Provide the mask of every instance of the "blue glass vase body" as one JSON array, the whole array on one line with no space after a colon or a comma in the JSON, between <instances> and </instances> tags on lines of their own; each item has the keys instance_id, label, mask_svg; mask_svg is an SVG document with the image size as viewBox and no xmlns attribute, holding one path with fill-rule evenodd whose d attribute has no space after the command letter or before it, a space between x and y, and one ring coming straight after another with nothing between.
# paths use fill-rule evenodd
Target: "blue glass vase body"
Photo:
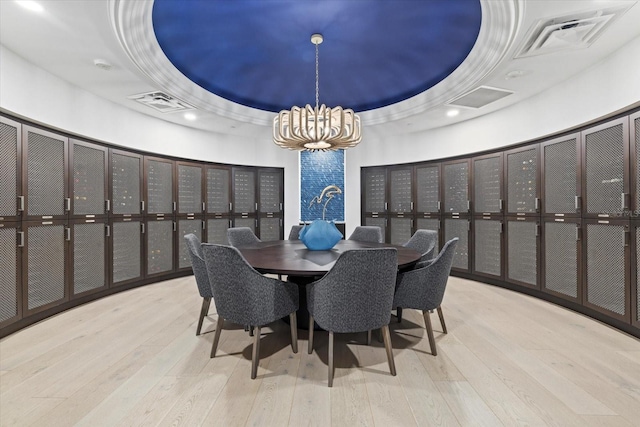
<instances>
[{"instance_id":1,"label":"blue glass vase body","mask_svg":"<svg viewBox=\"0 0 640 427\"><path fill-rule=\"evenodd\" d=\"M343 236L333 222L325 221L327 220L316 219L310 224L303 227L299 234L299 238L309 250L316 251L330 250Z\"/></svg>"}]
</instances>

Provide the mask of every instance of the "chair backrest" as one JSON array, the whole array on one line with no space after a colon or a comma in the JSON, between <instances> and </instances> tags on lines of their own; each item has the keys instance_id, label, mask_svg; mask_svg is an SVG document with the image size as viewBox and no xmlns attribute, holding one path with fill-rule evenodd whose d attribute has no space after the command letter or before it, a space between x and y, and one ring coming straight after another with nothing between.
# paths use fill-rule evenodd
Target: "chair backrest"
<instances>
[{"instance_id":1,"label":"chair backrest","mask_svg":"<svg viewBox=\"0 0 640 427\"><path fill-rule=\"evenodd\" d=\"M457 237L446 242L443 248L435 259L418 263L417 268L407 272L398 274L396 289L396 294L394 300L394 307L399 306L405 308L410 308L422 310L431 310L435 309L441 305L450 273L455 252L455 248L459 240Z\"/></svg>"},{"instance_id":2,"label":"chair backrest","mask_svg":"<svg viewBox=\"0 0 640 427\"><path fill-rule=\"evenodd\" d=\"M225 319L237 324L261 326L283 317L296 310L299 302L297 285L264 276L255 270L235 247L214 244L204 243L202 249L215 304L218 314Z\"/></svg>"},{"instance_id":3,"label":"chair backrest","mask_svg":"<svg viewBox=\"0 0 640 427\"><path fill-rule=\"evenodd\" d=\"M293 225L290 231L290 233L288 237L288 240L300 240L299 238L299 234L303 227L303 225Z\"/></svg>"},{"instance_id":4,"label":"chair backrest","mask_svg":"<svg viewBox=\"0 0 640 427\"><path fill-rule=\"evenodd\" d=\"M252 229L248 227L235 227L227 229L227 234L228 240L231 246L241 246L259 242L261 241L254 233Z\"/></svg>"},{"instance_id":5,"label":"chair backrest","mask_svg":"<svg viewBox=\"0 0 640 427\"><path fill-rule=\"evenodd\" d=\"M408 241L403 246L414 249L422 254L421 260L427 260L433 258L434 253L437 252L436 245L438 237L438 232L433 230L418 229Z\"/></svg>"},{"instance_id":6,"label":"chair backrest","mask_svg":"<svg viewBox=\"0 0 640 427\"><path fill-rule=\"evenodd\" d=\"M203 255L201 249L201 241L193 234L186 234L184 238L191 261L192 270L193 270L200 296L204 298L208 297L212 297L212 292L208 277L207 271Z\"/></svg>"},{"instance_id":7,"label":"chair backrest","mask_svg":"<svg viewBox=\"0 0 640 427\"><path fill-rule=\"evenodd\" d=\"M368 242L379 243L383 243L384 239L381 227L375 226L357 226L347 240L352 240Z\"/></svg>"},{"instance_id":8,"label":"chair backrest","mask_svg":"<svg viewBox=\"0 0 640 427\"><path fill-rule=\"evenodd\" d=\"M379 328L389 323L397 272L397 250L393 248L370 248L344 251L339 257L329 272L321 279L307 286L307 301L309 309L315 320L323 329L334 332L360 332Z\"/></svg>"}]
</instances>

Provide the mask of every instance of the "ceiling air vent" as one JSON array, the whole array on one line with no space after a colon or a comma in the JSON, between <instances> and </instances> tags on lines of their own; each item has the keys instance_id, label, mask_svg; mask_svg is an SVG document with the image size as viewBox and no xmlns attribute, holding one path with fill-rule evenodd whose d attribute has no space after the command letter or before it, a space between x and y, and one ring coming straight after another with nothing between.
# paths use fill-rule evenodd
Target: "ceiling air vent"
<instances>
[{"instance_id":1,"label":"ceiling air vent","mask_svg":"<svg viewBox=\"0 0 640 427\"><path fill-rule=\"evenodd\" d=\"M194 107L188 104L162 92L151 92L129 96L128 98L141 103L163 113L180 111L194 109Z\"/></svg>"},{"instance_id":2,"label":"ceiling air vent","mask_svg":"<svg viewBox=\"0 0 640 427\"><path fill-rule=\"evenodd\" d=\"M620 7L599 10L549 19L540 20L531 27L522 46L515 57L518 58L544 54L569 49L577 49L589 47L602 34L603 30L609 26L629 8L627 7Z\"/></svg>"},{"instance_id":3,"label":"ceiling air vent","mask_svg":"<svg viewBox=\"0 0 640 427\"><path fill-rule=\"evenodd\" d=\"M501 89L493 88L486 86L481 86L459 97L448 103L448 105L470 108L479 108L512 94L513 92Z\"/></svg>"}]
</instances>

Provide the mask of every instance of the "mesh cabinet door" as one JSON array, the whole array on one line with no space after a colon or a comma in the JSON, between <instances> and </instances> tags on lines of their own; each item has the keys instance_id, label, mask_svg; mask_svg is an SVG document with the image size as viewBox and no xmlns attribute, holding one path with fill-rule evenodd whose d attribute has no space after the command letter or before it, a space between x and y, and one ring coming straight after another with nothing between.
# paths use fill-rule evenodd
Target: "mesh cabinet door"
<instances>
[{"instance_id":1,"label":"mesh cabinet door","mask_svg":"<svg viewBox=\"0 0 640 427\"><path fill-rule=\"evenodd\" d=\"M178 189L178 214L199 214L203 212L202 183L202 168L198 166L177 163Z\"/></svg>"},{"instance_id":2,"label":"mesh cabinet door","mask_svg":"<svg viewBox=\"0 0 640 427\"><path fill-rule=\"evenodd\" d=\"M412 168L394 168L389 171L389 183L390 189L388 210L392 213L409 213L413 211Z\"/></svg>"},{"instance_id":3,"label":"mesh cabinet door","mask_svg":"<svg viewBox=\"0 0 640 427\"><path fill-rule=\"evenodd\" d=\"M0 221L18 220L18 203L17 202L19 193L19 180L21 168L20 163L21 125L18 123L0 116Z\"/></svg>"},{"instance_id":4,"label":"mesh cabinet door","mask_svg":"<svg viewBox=\"0 0 640 427\"><path fill-rule=\"evenodd\" d=\"M47 308L49 306L60 302L68 297L65 292L66 286L66 258L65 225L60 221L47 221L42 223L33 223L26 225L26 251L27 309L32 312Z\"/></svg>"},{"instance_id":5,"label":"mesh cabinet door","mask_svg":"<svg viewBox=\"0 0 640 427\"><path fill-rule=\"evenodd\" d=\"M625 261L626 257L626 233L627 225L618 223L611 224L606 221L600 221L596 223L587 223L585 227L586 233L586 274L585 293L586 305L622 320L628 321L629 309L629 302L627 298L627 266Z\"/></svg>"},{"instance_id":6,"label":"mesh cabinet door","mask_svg":"<svg viewBox=\"0 0 640 427\"><path fill-rule=\"evenodd\" d=\"M233 211L236 213L243 213L248 214L256 212L256 184L255 171L247 169L235 168L233 170Z\"/></svg>"},{"instance_id":7,"label":"mesh cabinet door","mask_svg":"<svg viewBox=\"0 0 640 427\"><path fill-rule=\"evenodd\" d=\"M412 226L413 220L410 218L394 217L389 218L390 239L390 243L397 245L402 245L410 239L412 235Z\"/></svg>"},{"instance_id":8,"label":"mesh cabinet door","mask_svg":"<svg viewBox=\"0 0 640 427\"><path fill-rule=\"evenodd\" d=\"M580 224L563 220L547 220L544 224L544 267L542 281L544 290L566 299L580 301L579 260L580 254L578 248L579 242Z\"/></svg>"},{"instance_id":9,"label":"mesh cabinet door","mask_svg":"<svg viewBox=\"0 0 640 427\"><path fill-rule=\"evenodd\" d=\"M130 153L112 150L111 155L111 188L112 212L116 215L141 215L141 194L142 160L141 156Z\"/></svg>"},{"instance_id":10,"label":"mesh cabinet door","mask_svg":"<svg viewBox=\"0 0 640 427\"><path fill-rule=\"evenodd\" d=\"M522 218L516 220L510 219L507 220L507 237L506 266L507 270L506 279L511 282L531 287L538 287L538 243L539 225L537 221L527 221Z\"/></svg>"},{"instance_id":11,"label":"mesh cabinet door","mask_svg":"<svg viewBox=\"0 0 640 427\"><path fill-rule=\"evenodd\" d=\"M71 140L71 159L72 169L70 179L71 203L71 215L77 217L92 217L105 215L106 211L105 199L107 201L107 166L108 150L103 147L78 141Z\"/></svg>"},{"instance_id":12,"label":"mesh cabinet door","mask_svg":"<svg viewBox=\"0 0 640 427\"><path fill-rule=\"evenodd\" d=\"M627 199L628 189L628 165L626 160L628 151L628 122L625 118L607 123L583 133L584 173L584 195L585 213L592 217L615 216L622 215L630 207Z\"/></svg>"},{"instance_id":13,"label":"mesh cabinet door","mask_svg":"<svg viewBox=\"0 0 640 427\"><path fill-rule=\"evenodd\" d=\"M129 282L142 278L141 235L142 225L141 221L124 221L122 222L114 222L112 232L112 282L117 285L123 284Z\"/></svg>"},{"instance_id":14,"label":"mesh cabinet door","mask_svg":"<svg viewBox=\"0 0 640 427\"><path fill-rule=\"evenodd\" d=\"M229 227L229 220L225 218L216 218L212 219L208 219L206 224L207 234L207 242L216 244L229 245L227 235L227 231Z\"/></svg>"},{"instance_id":15,"label":"mesh cabinet door","mask_svg":"<svg viewBox=\"0 0 640 427\"><path fill-rule=\"evenodd\" d=\"M191 268L191 259L186 245L184 242L184 236L188 234L194 234L202 242L202 229L203 221L199 219L184 219L177 221L178 225L178 236L180 237L178 255L178 269Z\"/></svg>"},{"instance_id":16,"label":"mesh cabinet door","mask_svg":"<svg viewBox=\"0 0 640 427\"><path fill-rule=\"evenodd\" d=\"M416 218L416 229L423 229L432 230L438 232L438 236L436 242L435 248L438 252L440 248L440 219L436 218ZM436 253L434 251L434 256Z\"/></svg>"},{"instance_id":17,"label":"mesh cabinet door","mask_svg":"<svg viewBox=\"0 0 640 427\"><path fill-rule=\"evenodd\" d=\"M545 143L541 145L543 164L543 197L544 201L543 214L551 214L574 215L579 214L580 203L577 198L580 194L578 183L578 175L579 153L578 149L579 135L575 134Z\"/></svg>"},{"instance_id":18,"label":"mesh cabinet door","mask_svg":"<svg viewBox=\"0 0 640 427\"><path fill-rule=\"evenodd\" d=\"M172 161L161 159L145 158L145 167L146 187L145 191L147 203L147 214L173 214L174 210L173 180L173 174L174 166Z\"/></svg>"},{"instance_id":19,"label":"mesh cabinet door","mask_svg":"<svg viewBox=\"0 0 640 427\"><path fill-rule=\"evenodd\" d=\"M364 209L365 213L377 213L385 212L387 207L386 200L386 171L383 169L368 169L363 171L362 184L363 185Z\"/></svg>"},{"instance_id":20,"label":"mesh cabinet door","mask_svg":"<svg viewBox=\"0 0 640 427\"><path fill-rule=\"evenodd\" d=\"M539 211L539 207L540 200L538 194L538 155L537 146L532 146L525 149L514 150L506 153L507 181L507 213L520 215L535 214Z\"/></svg>"},{"instance_id":21,"label":"mesh cabinet door","mask_svg":"<svg viewBox=\"0 0 640 427\"><path fill-rule=\"evenodd\" d=\"M173 269L174 249L174 229L173 231L174 222L170 219L150 220L146 221L146 269L147 275L153 275L171 272ZM185 245L181 239L178 244Z\"/></svg>"},{"instance_id":22,"label":"mesh cabinet door","mask_svg":"<svg viewBox=\"0 0 640 427\"><path fill-rule=\"evenodd\" d=\"M106 243L105 224L101 222L77 222L72 225L73 280L72 285L73 294L76 295L95 290L106 288L107 284L106 269Z\"/></svg>"},{"instance_id":23,"label":"mesh cabinet door","mask_svg":"<svg viewBox=\"0 0 640 427\"><path fill-rule=\"evenodd\" d=\"M464 218L446 218L444 221L444 243L458 236L459 240L456 246L452 267L459 270L469 270L469 220Z\"/></svg>"},{"instance_id":24,"label":"mesh cabinet door","mask_svg":"<svg viewBox=\"0 0 640 427\"><path fill-rule=\"evenodd\" d=\"M444 184L444 213L467 213L469 209L469 160L461 162L451 163L443 165ZM458 246L461 244L458 241Z\"/></svg>"},{"instance_id":25,"label":"mesh cabinet door","mask_svg":"<svg viewBox=\"0 0 640 427\"><path fill-rule=\"evenodd\" d=\"M416 212L421 213L439 213L441 205L440 194L440 165L430 165L426 166L416 166Z\"/></svg>"},{"instance_id":26,"label":"mesh cabinet door","mask_svg":"<svg viewBox=\"0 0 640 427\"><path fill-rule=\"evenodd\" d=\"M18 319L21 312L19 305L20 298L19 291L20 253L17 247L17 224L5 223L0 225L0 325L5 325Z\"/></svg>"},{"instance_id":27,"label":"mesh cabinet door","mask_svg":"<svg viewBox=\"0 0 640 427\"><path fill-rule=\"evenodd\" d=\"M259 197L258 198L258 208L261 213L278 213L282 211L283 195L283 174L282 170L260 170L258 174Z\"/></svg>"},{"instance_id":28,"label":"mesh cabinet door","mask_svg":"<svg viewBox=\"0 0 640 427\"><path fill-rule=\"evenodd\" d=\"M473 208L474 212L479 214L488 213L500 213L502 210L502 156L499 154L493 156L473 159Z\"/></svg>"},{"instance_id":29,"label":"mesh cabinet door","mask_svg":"<svg viewBox=\"0 0 640 427\"><path fill-rule=\"evenodd\" d=\"M263 217L259 219L259 231L260 229L259 238L263 241L276 241L281 239L281 219L278 217Z\"/></svg>"},{"instance_id":30,"label":"mesh cabinet door","mask_svg":"<svg viewBox=\"0 0 640 427\"><path fill-rule=\"evenodd\" d=\"M234 227L249 227L254 233L255 235L256 231L256 219L254 218L243 217L239 218L235 218L233 221Z\"/></svg>"},{"instance_id":31,"label":"mesh cabinet door","mask_svg":"<svg viewBox=\"0 0 640 427\"><path fill-rule=\"evenodd\" d=\"M481 219L474 220L474 273L498 277L502 277L502 264L501 260L502 252L502 232L503 224L501 220Z\"/></svg>"},{"instance_id":32,"label":"mesh cabinet door","mask_svg":"<svg viewBox=\"0 0 640 427\"><path fill-rule=\"evenodd\" d=\"M67 196L67 188L65 175L67 154L67 138L53 133L40 130L23 125L23 143L26 148L23 154L23 166L26 172L26 191L22 194L26 194L26 208L27 214L31 219L40 218L53 219L66 217L65 200Z\"/></svg>"},{"instance_id":33,"label":"mesh cabinet door","mask_svg":"<svg viewBox=\"0 0 640 427\"><path fill-rule=\"evenodd\" d=\"M387 220L386 218L376 217L365 217L364 220L364 224L362 225L369 226L377 226L381 228L383 237L386 243L387 224ZM349 236L345 236L346 239Z\"/></svg>"},{"instance_id":34,"label":"mesh cabinet door","mask_svg":"<svg viewBox=\"0 0 640 427\"><path fill-rule=\"evenodd\" d=\"M230 211L230 204L231 200L230 195L230 170L225 168L206 168L206 212L209 214L228 214Z\"/></svg>"}]
</instances>

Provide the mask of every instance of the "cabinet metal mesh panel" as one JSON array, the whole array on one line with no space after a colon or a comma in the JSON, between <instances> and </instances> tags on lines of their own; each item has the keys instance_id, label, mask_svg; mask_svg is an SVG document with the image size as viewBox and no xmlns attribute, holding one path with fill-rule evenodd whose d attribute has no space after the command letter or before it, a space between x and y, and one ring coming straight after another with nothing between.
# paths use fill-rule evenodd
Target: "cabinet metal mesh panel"
<instances>
[{"instance_id":1,"label":"cabinet metal mesh panel","mask_svg":"<svg viewBox=\"0 0 640 427\"><path fill-rule=\"evenodd\" d=\"M409 218L390 218L390 243L397 245L403 245L411 238L412 234L412 220Z\"/></svg>"},{"instance_id":2,"label":"cabinet metal mesh panel","mask_svg":"<svg viewBox=\"0 0 640 427\"><path fill-rule=\"evenodd\" d=\"M469 223L467 219L445 219L445 232L444 234L445 242L457 237L460 238L456 246L452 267L468 270L469 266L469 253L468 230Z\"/></svg>"},{"instance_id":3,"label":"cabinet metal mesh panel","mask_svg":"<svg viewBox=\"0 0 640 427\"><path fill-rule=\"evenodd\" d=\"M27 194L28 206L28 214L41 216L56 215L64 215L65 183L65 162L64 141L29 131L28 143L27 174L28 190Z\"/></svg>"},{"instance_id":4,"label":"cabinet metal mesh panel","mask_svg":"<svg viewBox=\"0 0 640 427\"><path fill-rule=\"evenodd\" d=\"M117 222L113 223L113 270L112 275L114 284L123 281L140 277L141 273L141 241L140 236L141 224L138 220L133 222Z\"/></svg>"},{"instance_id":5,"label":"cabinet metal mesh panel","mask_svg":"<svg viewBox=\"0 0 640 427\"><path fill-rule=\"evenodd\" d=\"M250 213L255 212L255 174L251 171L234 171L234 208L235 212L246 213Z\"/></svg>"},{"instance_id":6,"label":"cabinet metal mesh panel","mask_svg":"<svg viewBox=\"0 0 640 427\"><path fill-rule=\"evenodd\" d=\"M440 219L424 218L417 218L416 223L417 229L424 229L431 230L439 232L440 226ZM439 239L439 235L436 239L436 244L435 246L437 252L440 248Z\"/></svg>"},{"instance_id":7,"label":"cabinet metal mesh panel","mask_svg":"<svg viewBox=\"0 0 640 427\"><path fill-rule=\"evenodd\" d=\"M636 321L640 320L640 279L639 281L640 275L640 250L637 249L638 245L638 242L640 242L640 227L636 227L636 310L635 319ZM638 127L636 127L637 133L638 131Z\"/></svg>"},{"instance_id":8,"label":"cabinet metal mesh panel","mask_svg":"<svg viewBox=\"0 0 640 427\"><path fill-rule=\"evenodd\" d=\"M273 241L280 240L280 218L260 218L260 239L263 241Z\"/></svg>"},{"instance_id":9,"label":"cabinet metal mesh panel","mask_svg":"<svg viewBox=\"0 0 640 427\"><path fill-rule=\"evenodd\" d=\"M179 213L200 213L202 210L202 174L202 169L199 167L182 165L178 165L178 189Z\"/></svg>"},{"instance_id":10,"label":"cabinet metal mesh panel","mask_svg":"<svg viewBox=\"0 0 640 427\"><path fill-rule=\"evenodd\" d=\"M147 204L148 202L147 213L154 214L162 213L169 214L173 213L173 167L171 163L149 160L147 163Z\"/></svg>"},{"instance_id":11,"label":"cabinet metal mesh panel","mask_svg":"<svg viewBox=\"0 0 640 427\"><path fill-rule=\"evenodd\" d=\"M440 198L439 185L440 179L438 166L434 166L430 167L422 167L416 168L416 180L417 202L416 206L417 212L438 212Z\"/></svg>"},{"instance_id":12,"label":"cabinet metal mesh panel","mask_svg":"<svg viewBox=\"0 0 640 427\"><path fill-rule=\"evenodd\" d=\"M636 118L634 121L634 126L635 132L633 136L635 143L635 147L636 177L636 192L635 196L636 204L636 210L640 205L640 118Z\"/></svg>"},{"instance_id":13,"label":"cabinet metal mesh panel","mask_svg":"<svg viewBox=\"0 0 640 427\"><path fill-rule=\"evenodd\" d=\"M536 286L537 282L537 268L538 264L537 255L537 238L536 233L537 223L530 221L508 221L508 250L507 254L508 270L508 279L514 280Z\"/></svg>"},{"instance_id":14,"label":"cabinet metal mesh panel","mask_svg":"<svg viewBox=\"0 0 640 427\"><path fill-rule=\"evenodd\" d=\"M381 228L383 237L384 239L386 235L386 222L385 218L379 218L365 217L365 220L363 225L368 226L377 226Z\"/></svg>"},{"instance_id":15,"label":"cabinet metal mesh panel","mask_svg":"<svg viewBox=\"0 0 640 427\"><path fill-rule=\"evenodd\" d=\"M500 221L488 220L477 220L475 223L475 271L481 273L489 274L497 276L501 276L501 234L502 224Z\"/></svg>"},{"instance_id":16,"label":"cabinet metal mesh panel","mask_svg":"<svg viewBox=\"0 0 640 427\"><path fill-rule=\"evenodd\" d=\"M17 263L16 240L16 228L0 228L0 323L17 315Z\"/></svg>"},{"instance_id":17,"label":"cabinet metal mesh panel","mask_svg":"<svg viewBox=\"0 0 640 427\"><path fill-rule=\"evenodd\" d=\"M364 184L365 188L365 212L383 212L386 210L385 206L386 198L385 194L386 188L386 176L384 171L373 172L369 171L365 173L365 180Z\"/></svg>"},{"instance_id":18,"label":"cabinet metal mesh panel","mask_svg":"<svg viewBox=\"0 0 640 427\"><path fill-rule=\"evenodd\" d=\"M255 234L256 228L256 220L253 218L236 218L234 221L234 227L250 227Z\"/></svg>"},{"instance_id":19,"label":"cabinet metal mesh panel","mask_svg":"<svg viewBox=\"0 0 640 427\"><path fill-rule=\"evenodd\" d=\"M515 213L531 213L536 212L535 201L537 194L537 158L535 148L514 153L508 155L507 165L508 169L507 195L508 201L508 212Z\"/></svg>"},{"instance_id":20,"label":"cabinet metal mesh panel","mask_svg":"<svg viewBox=\"0 0 640 427\"><path fill-rule=\"evenodd\" d=\"M179 251L178 268L185 268L191 266L191 259L186 244L184 244L184 236L188 234L194 234L202 242L202 220L178 220L178 234L182 239L182 244L179 245Z\"/></svg>"},{"instance_id":21,"label":"cabinet metal mesh panel","mask_svg":"<svg viewBox=\"0 0 640 427\"><path fill-rule=\"evenodd\" d=\"M575 204L575 197L577 194L577 181L576 177L577 165L576 137L568 140L545 146L544 148L545 202L545 212L550 213L573 213L576 211Z\"/></svg>"},{"instance_id":22,"label":"cabinet metal mesh panel","mask_svg":"<svg viewBox=\"0 0 640 427\"><path fill-rule=\"evenodd\" d=\"M151 221L147 222L147 274L155 274L163 272L171 271L173 267L173 221L166 220L160 221ZM184 239L180 240L180 246L185 246Z\"/></svg>"},{"instance_id":23,"label":"cabinet metal mesh panel","mask_svg":"<svg viewBox=\"0 0 640 427\"><path fill-rule=\"evenodd\" d=\"M621 315L625 315L625 264L624 227L616 225L587 224L587 263L586 267L587 271L587 299L589 303Z\"/></svg>"},{"instance_id":24,"label":"cabinet metal mesh panel","mask_svg":"<svg viewBox=\"0 0 640 427\"><path fill-rule=\"evenodd\" d=\"M129 214L139 214L141 206L140 187L140 158L113 153L112 158L112 195L113 213L122 215Z\"/></svg>"},{"instance_id":25,"label":"cabinet metal mesh panel","mask_svg":"<svg viewBox=\"0 0 640 427\"><path fill-rule=\"evenodd\" d=\"M576 238L577 225L573 223L547 222L545 225L545 268L544 278L545 282L545 288L574 298L578 297L578 256Z\"/></svg>"},{"instance_id":26,"label":"cabinet metal mesh panel","mask_svg":"<svg viewBox=\"0 0 640 427\"><path fill-rule=\"evenodd\" d=\"M474 160L474 211L481 213L491 213L500 212L501 182L500 157L492 157L490 158Z\"/></svg>"},{"instance_id":27,"label":"cabinet metal mesh panel","mask_svg":"<svg viewBox=\"0 0 640 427\"><path fill-rule=\"evenodd\" d=\"M624 153L625 145L623 137L623 128L621 124L586 135L586 181L585 179L587 212L607 214L622 213L621 200L621 195L624 191Z\"/></svg>"},{"instance_id":28,"label":"cabinet metal mesh panel","mask_svg":"<svg viewBox=\"0 0 640 427\"><path fill-rule=\"evenodd\" d=\"M222 169L213 169L211 168L207 170L207 213L228 213L229 211L230 194L229 189L229 171Z\"/></svg>"},{"instance_id":29,"label":"cabinet metal mesh panel","mask_svg":"<svg viewBox=\"0 0 640 427\"><path fill-rule=\"evenodd\" d=\"M74 144L73 149L73 213L77 215L100 214L105 213L105 175L104 171L105 157L105 152L101 150Z\"/></svg>"},{"instance_id":30,"label":"cabinet metal mesh panel","mask_svg":"<svg viewBox=\"0 0 640 427\"><path fill-rule=\"evenodd\" d=\"M73 227L73 293L76 294L106 286L105 267L105 226L101 223L88 223L84 224L74 224Z\"/></svg>"},{"instance_id":31,"label":"cabinet metal mesh panel","mask_svg":"<svg viewBox=\"0 0 640 427\"><path fill-rule=\"evenodd\" d=\"M394 212L402 213L405 212L411 212L412 208L411 204L412 200L412 174L411 170L402 169L404 170L391 170L389 175L390 187L390 202L389 211Z\"/></svg>"},{"instance_id":32,"label":"cabinet metal mesh panel","mask_svg":"<svg viewBox=\"0 0 640 427\"><path fill-rule=\"evenodd\" d=\"M466 162L444 165L444 206L446 212L455 212L459 213L468 211L468 166ZM461 245L459 241L458 246Z\"/></svg>"},{"instance_id":33,"label":"cabinet metal mesh panel","mask_svg":"<svg viewBox=\"0 0 640 427\"><path fill-rule=\"evenodd\" d=\"M229 245L227 237L227 231L229 227L229 219L207 219L207 242L216 244Z\"/></svg>"},{"instance_id":34,"label":"cabinet metal mesh panel","mask_svg":"<svg viewBox=\"0 0 640 427\"><path fill-rule=\"evenodd\" d=\"M8 124L0 123L0 216L15 216L17 213L16 199L17 201L17 167L18 163L17 150L17 143L18 139L17 128Z\"/></svg>"},{"instance_id":35,"label":"cabinet metal mesh panel","mask_svg":"<svg viewBox=\"0 0 640 427\"><path fill-rule=\"evenodd\" d=\"M63 299L65 294L65 252L64 225L52 225L50 226L36 226L28 228L28 263L27 272L28 306L29 310Z\"/></svg>"},{"instance_id":36,"label":"cabinet metal mesh panel","mask_svg":"<svg viewBox=\"0 0 640 427\"><path fill-rule=\"evenodd\" d=\"M259 174L259 187L260 189L259 204L261 212L279 212L281 199L280 196L280 174L276 173L266 173L264 172Z\"/></svg>"}]
</instances>

